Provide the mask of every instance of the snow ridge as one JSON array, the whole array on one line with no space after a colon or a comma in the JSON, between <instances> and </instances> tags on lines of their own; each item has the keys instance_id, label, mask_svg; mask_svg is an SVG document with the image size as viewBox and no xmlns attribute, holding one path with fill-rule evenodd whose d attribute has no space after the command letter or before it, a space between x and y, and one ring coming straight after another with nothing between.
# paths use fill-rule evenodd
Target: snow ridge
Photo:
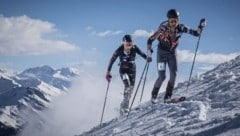
<instances>
[{"instance_id":1,"label":"snow ridge","mask_svg":"<svg viewBox=\"0 0 240 136\"><path fill-rule=\"evenodd\" d=\"M180 83L174 90L174 97L179 97L184 93L187 99L183 102L174 104L163 104L163 98L164 94L160 94L158 98L159 102L153 105L149 101L138 106L137 110L133 109L127 119L126 116L121 116L103 124L102 126L96 126L89 131L81 134L80 136L110 136L114 135L121 136L162 136L169 135L173 136L186 135L202 136L208 135L235 136L239 135L240 129L240 92L239 94L240 86L240 56L239 56L232 60L221 64L212 70L192 79L188 91L186 89L187 82Z\"/></svg>"}]
</instances>

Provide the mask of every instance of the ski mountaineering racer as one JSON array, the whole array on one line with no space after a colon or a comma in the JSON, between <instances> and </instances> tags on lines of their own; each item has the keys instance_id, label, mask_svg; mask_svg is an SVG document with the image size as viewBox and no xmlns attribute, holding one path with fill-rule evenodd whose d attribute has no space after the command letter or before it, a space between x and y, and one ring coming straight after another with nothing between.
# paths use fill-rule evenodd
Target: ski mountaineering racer
<instances>
[{"instance_id":1,"label":"ski mountaineering racer","mask_svg":"<svg viewBox=\"0 0 240 136\"><path fill-rule=\"evenodd\" d=\"M140 50L137 45L134 45L133 42L131 35L125 35L123 38L123 43L118 47L114 53L111 58L107 69L106 78L109 83L112 77L111 74L111 69L113 64L118 57L119 57L120 62L119 66L120 66L119 70L120 76L123 82L124 86L123 101L121 102L120 109L120 113L121 115L128 112L129 110L129 101L131 97L131 95L133 91L134 85L135 83L136 69L135 61L136 53L138 54L149 62L151 61L151 58L147 57L147 55Z\"/></svg>"},{"instance_id":2,"label":"ski mountaineering racer","mask_svg":"<svg viewBox=\"0 0 240 136\"><path fill-rule=\"evenodd\" d=\"M177 45L178 47L179 40L182 34L182 33L186 33L190 34L194 36L199 36L203 28L206 24L206 22L204 18L200 20L200 23L197 30L194 30L184 25L179 23L180 21L179 12L175 9L171 9L167 12L167 16L168 20L161 23L157 30L150 36L147 42L147 49L152 51L152 42L156 39L158 39L159 43L158 42L157 57L157 61L158 77L156 81L155 82L151 95L151 99L152 103L156 103L159 90L162 84L166 77L166 65L168 64L169 69L170 73L170 78L168 82L164 99L164 102L167 103L171 102L172 90L173 92L176 77L177 73L177 66L176 49Z\"/></svg>"}]
</instances>

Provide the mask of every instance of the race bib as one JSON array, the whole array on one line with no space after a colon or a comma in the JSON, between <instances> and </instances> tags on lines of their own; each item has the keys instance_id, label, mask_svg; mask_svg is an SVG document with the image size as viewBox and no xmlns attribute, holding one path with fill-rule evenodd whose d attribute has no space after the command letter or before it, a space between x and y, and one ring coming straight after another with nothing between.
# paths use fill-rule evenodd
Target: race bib
<instances>
[{"instance_id":1,"label":"race bib","mask_svg":"<svg viewBox=\"0 0 240 136\"><path fill-rule=\"evenodd\" d=\"M165 67L165 63L163 62L159 62L158 65L158 70L160 71L164 71L166 66Z\"/></svg>"},{"instance_id":2,"label":"race bib","mask_svg":"<svg viewBox=\"0 0 240 136\"><path fill-rule=\"evenodd\" d=\"M123 74L122 76L123 80L129 80L129 76L127 74Z\"/></svg>"}]
</instances>

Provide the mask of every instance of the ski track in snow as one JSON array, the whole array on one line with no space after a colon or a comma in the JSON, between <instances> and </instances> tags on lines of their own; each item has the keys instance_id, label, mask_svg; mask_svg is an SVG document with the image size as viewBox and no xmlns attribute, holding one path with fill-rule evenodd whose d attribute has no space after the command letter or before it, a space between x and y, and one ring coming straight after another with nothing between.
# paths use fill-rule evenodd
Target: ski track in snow
<instances>
[{"instance_id":1,"label":"ski track in snow","mask_svg":"<svg viewBox=\"0 0 240 136\"><path fill-rule=\"evenodd\" d=\"M207 119L207 113L209 108L208 104L204 104L203 102L199 102L200 113L199 114L199 120L204 121Z\"/></svg>"}]
</instances>

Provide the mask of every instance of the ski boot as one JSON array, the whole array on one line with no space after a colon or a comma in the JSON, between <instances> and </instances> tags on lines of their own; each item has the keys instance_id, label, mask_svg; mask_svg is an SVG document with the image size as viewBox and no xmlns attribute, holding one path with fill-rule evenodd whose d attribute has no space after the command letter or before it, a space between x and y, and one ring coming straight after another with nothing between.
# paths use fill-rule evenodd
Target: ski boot
<instances>
[{"instance_id":1,"label":"ski boot","mask_svg":"<svg viewBox=\"0 0 240 136\"><path fill-rule=\"evenodd\" d=\"M154 87L152 91L152 95L151 100L152 104L156 104L157 103L157 99L159 88L160 87Z\"/></svg>"},{"instance_id":2,"label":"ski boot","mask_svg":"<svg viewBox=\"0 0 240 136\"><path fill-rule=\"evenodd\" d=\"M152 104L156 104L157 102L157 98L151 98L151 100Z\"/></svg>"},{"instance_id":3,"label":"ski boot","mask_svg":"<svg viewBox=\"0 0 240 136\"><path fill-rule=\"evenodd\" d=\"M164 103L168 103L166 104L172 103L172 101L171 97L167 96L169 97L165 97L164 99Z\"/></svg>"},{"instance_id":4,"label":"ski boot","mask_svg":"<svg viewBox=\"0 0 240 136\"><path fill-rule=\"evenodd\" d=\"M129 110L129 108L121 108L120 111L120 115L122 116L128 114Z\"/></svg>"}]
</instances>

